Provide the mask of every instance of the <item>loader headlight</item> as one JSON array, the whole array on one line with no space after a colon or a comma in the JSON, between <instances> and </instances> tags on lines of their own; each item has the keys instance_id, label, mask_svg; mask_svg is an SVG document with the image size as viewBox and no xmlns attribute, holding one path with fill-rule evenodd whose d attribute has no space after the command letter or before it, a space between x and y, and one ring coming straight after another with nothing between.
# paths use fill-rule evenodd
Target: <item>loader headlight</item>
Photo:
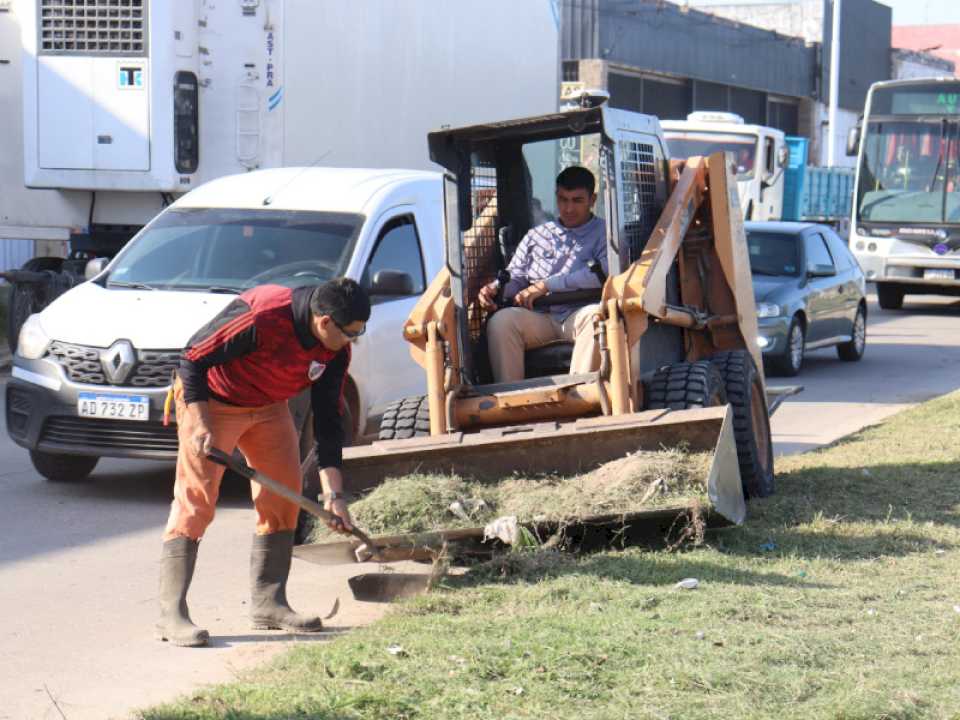
<instances>
[{"instance_id":1,"label":"loader headlight","mask_svg":"<svg viewBox=\"0 0 960 720\"><path fill-rule=\"evenodd\" d=\"M771 318L780 316L781 312L780 306L776 304L763 302L757 304L757 314L758 318Z\"/></svg>"},{"instance_id":2,"label":"loader headlight","mask_svg":"<svg viewBox=\"0 0 960 720\"><path fill-rule=\"evenodd\" d=\"M17 350L18 354L27 359L38 359L44 356L52 340L43 329L38 314L31 314L21 328L18 339L18 345Z\"/></svg>"}]
</instances>

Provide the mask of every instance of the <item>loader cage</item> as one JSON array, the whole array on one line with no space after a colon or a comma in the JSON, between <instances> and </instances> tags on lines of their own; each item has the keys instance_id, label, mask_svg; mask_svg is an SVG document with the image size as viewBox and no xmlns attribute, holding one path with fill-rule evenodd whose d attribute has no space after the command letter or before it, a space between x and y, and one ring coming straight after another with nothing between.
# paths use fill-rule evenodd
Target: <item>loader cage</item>
<instances>
[{"instance_id":1,"label":"loader cage","mask_svg":"<svg viewBox=\"0 0 960 720\"><path fill-rule=\"evenodd\" d=\"M455 175L457 208L449 207L454 194L448 191L448 217L459 217L459 230L447 226L447 267L459 326L458 341L463 374L462 383L483 384L491 381L486 365L483 329L487 314L476 301L478 291L505 268L527 230L550 218L556 175L570 165L581 165L592 172L597 182L596 215L605 220L609 275L619 274L640 257L667 201L669 163L651 118L604 108L593 108L537 118L535 124L529 121L508 121L432 133L429 137L431 157ZM652 372L659 361L682 359L682 338L678 328L659 326L649 329L639 361L642 372ZM678 278L673 272L669 284L670 302L679 302ZM590 300L600 301L600 289Z\"/></svg>"}]
</instances>

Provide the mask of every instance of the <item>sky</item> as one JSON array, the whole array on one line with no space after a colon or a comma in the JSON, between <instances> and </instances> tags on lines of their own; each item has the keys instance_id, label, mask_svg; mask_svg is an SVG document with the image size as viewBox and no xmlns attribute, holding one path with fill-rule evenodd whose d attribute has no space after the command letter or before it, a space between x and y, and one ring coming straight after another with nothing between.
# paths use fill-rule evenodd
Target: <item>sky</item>
<instances>
[{"instance_id":1,"label":"sky","mask_svg":"<svg viewBox=\"0 0 960 720\"><path fill-rule=\"evenodd\" d=\"M893 8L893 25L950 24L960 24L960 0L876 0ZM690 6L718 4L766 4L776 0L689 0ZM682 4L684 0L673 0Z\"/></svg>"}]
</instances>

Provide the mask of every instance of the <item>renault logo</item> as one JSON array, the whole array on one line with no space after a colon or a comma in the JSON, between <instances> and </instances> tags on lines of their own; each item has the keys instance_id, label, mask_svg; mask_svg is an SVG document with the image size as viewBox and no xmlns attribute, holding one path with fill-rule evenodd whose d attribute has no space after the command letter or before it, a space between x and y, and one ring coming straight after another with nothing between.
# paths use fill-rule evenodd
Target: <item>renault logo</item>
<instances>
[{"instance_id":1,"label":"renault logo","mask_svg":"<svg viewBox=\"0 0 960 720\"><path fill-rule=\"evenodd\" d=\"M135 363L136 358L132 344L126 340L121 340L116 342L109 348L100 353L101 364L109 382L114 385L120 385L126 380Z\"/></svg>"}]
</instances>

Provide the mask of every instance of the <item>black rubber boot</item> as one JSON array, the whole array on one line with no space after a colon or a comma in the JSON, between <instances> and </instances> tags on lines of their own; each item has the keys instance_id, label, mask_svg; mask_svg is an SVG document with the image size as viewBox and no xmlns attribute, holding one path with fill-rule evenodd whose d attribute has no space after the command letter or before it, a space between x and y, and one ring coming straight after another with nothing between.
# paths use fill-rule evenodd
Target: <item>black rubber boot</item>
<instances>
[{"instance_id":1,"label":"black rubber boot","mask_svg":"<svg viewBox=\"0 0 960 720\"><path fill-rule=\"evenodd\" d=\"M296 633L320 632L323 628L320 617L309 617L298 614L290 608L286 596L286 585L290 570L294 537L294 530L270 534L254 536L251 554L251 620L254 629L280 629Z\"/></svg>"},{"instance_id":2,"label":"black rubber boot","mask_svg":"<svg viewBox=\"0 0 960 720\"><path fill-rule=\"evenodd\" d=\"M207 630L199 628L190 620L186 597L192 578L196 562L198 547L198 542L182 536L163 543L161 561L159 598L161 615L157 628L158 639L168 641L177 646L190 647L205 646L210 638Z\"/></svg>"}]
</instances>

